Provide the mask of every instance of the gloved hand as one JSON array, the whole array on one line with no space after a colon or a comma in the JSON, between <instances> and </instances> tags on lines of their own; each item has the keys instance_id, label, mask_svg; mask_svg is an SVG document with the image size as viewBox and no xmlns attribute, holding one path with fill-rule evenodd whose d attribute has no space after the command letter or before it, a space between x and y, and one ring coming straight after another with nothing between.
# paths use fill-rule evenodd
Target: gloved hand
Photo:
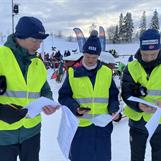
<instances>
[{"instance_id":1,"label":"gloved hand","mask_svg":"<svg viewBox=\"0 0 161 161\"><path fill-rule=\"evenodd\" d=\"M142 84L136 83L133 87L131 84L131 88L133 89L133 95L137 97L141 96L145 97L147 95L147 91L146 87L142 86L140 85Z\"/></svg>"},{"instance_id":2,"label":"gloved hand","mask_svg":"<svg viewBox=\"0 0 161 161\"><path fill-rule=\"evenodd\" d=\"M20 120L25 117L28 111L27 109L22 109L22 106L20 106L12 104L11 105L9 104L0 104L0 120L1 120L10 124L11 124Z\"/></svg>"},{"instance_id":3,"label":"gloved hand","mask_svg":"<svg viewBox=\"0 0 161 161\"><path fill-rule=\"evenodd\" d=\"M6 81L6 77L2 75L0 77L0 95L3 95L6 91L7 85Z\"/></svg>"}]
</instances>

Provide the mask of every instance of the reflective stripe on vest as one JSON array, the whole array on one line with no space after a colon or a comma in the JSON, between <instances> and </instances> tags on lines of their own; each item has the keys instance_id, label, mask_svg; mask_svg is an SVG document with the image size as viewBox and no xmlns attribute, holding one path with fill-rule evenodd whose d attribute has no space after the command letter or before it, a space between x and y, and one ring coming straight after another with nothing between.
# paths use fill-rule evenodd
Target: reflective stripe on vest
<instances>
[{"instance_id":1,"label":"reflective stripe on vest","mask_svg":"<svg viewBox=\"0 0 161 161\"><path fill-rule=\"evenodd\" d=\"M154 96L158 96L161 95L161 90L147 90L148 95Z\"/></svg>"},{"instance_id":2,"label":"reflective stripe on vest","mask_svg":"<svg viewBox=\"0 0 161 161\"><path fill-rule=\"evenodd\" d=\"M46 81L47 75L46 69L43 63L39 58L35 58L31 59L31 62L28 68L26 80L24 78L22 72L16 59L14 55L11 50L8 47L2 46L0 48L0 75L4 75L6 76L7 84L7 89L5 94L0 96L0 103L5 104L16 104L21 106L25 106L32 101L38 98L39 98L41 89ZM35 126L40 123L41 119L40 115L37 116L31 119L27 118L22 119L12 124L9 124L2 121L0 121L0 130L15 130L23 126L26 128L31 128Z\"/></svg>"},{"instance_id":3,"label":"reflective stripe on vest","mask_svg":"<svg viewBox=\"0 0 161 161\"><path fill-rule=\"evenodd\" d=\"M89 107L91 109L86 116L82 117L78 117L80 121L79 126L83 127L91 125L93 123L88 119L93 117L97 116L96 115L108 113L108 107L109 89L111 84L112 76L112 70L105 66L102 66L97 72L95 82L94 89L89 77L74 77L74 72L72 68L69 68L68 73L69 71L69 81L73 94L73 98L79 103L81 108L85 107Z\"/></svg>"},{"instance_id":4,"label":"reflective stripe on vest","mask_svg":"<svg viewBox=\"0 0 161 161\"><path fill-rule=\"evenodd\" d=\"M93 103L91 102L96 103L108 103L108 98L76 98L76 100L77 100L79 104L86 103Z\"/></svg>"},{"instance_id":5,"label":"reflective stripe on vest","mask_svg":"<svg viewBox=\"0 0 161 161\"><path fill-rule=\"evenodd\" d=\"M10 97L23 98L27 97L27 95L29 99L30 98L36 99L40 97L40 92L31 92L27 93L26 91L16 91L6 90L6 93L5 91L4 96Z\"/></svg>"},{"instance_id":6,"label":"reflective stripe on vest","mask_svg":"<svg viewBox=\"0 0 161 161\"><path fill-rule=\"evenodd\" d=\"M99 114L86 114L82 116L82 118L89 119L91 119L95 117L101 115Z\"/></svg>"},{"instance_id":7,"label":"reflective stripe on vest","mask_svg":"<svg viewBox=\"0 0 161 161\"><path fill-rule=\"evenodd\" d=\"M154 100L160 100L161 102L161 79L159 79L161 71L161 65L158 66L154 68L150 75L149 79L147 81L147 74L144 69L138 61L135 61L128 63L128 70L133 79L136 83L140 83L143 86L147 88L147 92L148 94L144 97L140 97L143 99L149 102L153 103ZM144 120L147 121L151 118L152 114L147 113L143 112L137 112L130 108L131 107L126 106L124 109L124 113L131 119L137 121L141 119L143 117ZM161 120L160 118L160 122L161 124Z\"/></svg>"}]
</instances>

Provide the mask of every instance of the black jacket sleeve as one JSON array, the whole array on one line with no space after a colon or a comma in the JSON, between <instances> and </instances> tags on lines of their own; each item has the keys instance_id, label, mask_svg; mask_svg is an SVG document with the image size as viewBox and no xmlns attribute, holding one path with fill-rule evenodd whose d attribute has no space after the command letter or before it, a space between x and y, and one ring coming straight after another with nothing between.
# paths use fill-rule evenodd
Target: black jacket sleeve
<instances>
[{"instance_id":1,"label":"black jacket sleeve","mask_svg":"<svg viewBox=\"0 0 161 161\"><path fill-rule=\"evenodd\" d=\"M117 88L115 83L113 79L112 80L111 85L109 91L109 99L108 112L111 114L118 111L119 107L119 102L118 98L119 90Z\"/></svg>"},{"instance_id":2,"label":"black jacket sleeve","mask_svg":"<svg viewBox=\"0 0 161 161\"><path fill-rule=\"evenodd\" d=\"M80 107L79 103L73 98L71 97L73 97L73 93L70 86L69 80L69 76L67 74L67 76L61 88L60 88L58 93L59 93L58 99L59 103L68 107L73 113L73 114L77 115L77 112L76 111L78 107Z\"/></svg>"},{"instance_id":3,"label":"black jacket sleeve","mask_svg":"<svg viewBox=\"0 0 161 161\"><path fill-rule=\"evenodd\" d=\"M138 103L136 102L128 101L127 99L131 96L136 96L134 92L135 92L134 90L137 85L137 83L135 83L133 79L128 70L128 68L126 65L125 71L124 69L122 80L121 87L121 91L122 91L121 95L124 101L129 107L138 112L142 112L141 111L138 106Z\"/></svg>"}]
</instances>

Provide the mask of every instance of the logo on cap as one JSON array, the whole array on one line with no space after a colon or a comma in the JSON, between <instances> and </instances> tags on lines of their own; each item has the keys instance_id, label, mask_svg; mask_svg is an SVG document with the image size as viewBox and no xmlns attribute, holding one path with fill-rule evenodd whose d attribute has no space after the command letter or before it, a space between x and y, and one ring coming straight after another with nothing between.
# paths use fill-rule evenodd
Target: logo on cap
<instances>
[{"instance_id":1,"label":"logo on cap","mask_svg":"<svg viewBox=\"0 0 161 161\"><path fill-rule=\"evenodd\" d=\"M153 45L149 45L148 49L149 48L150 49L154 49L156 47Z\"/></svg>"},{"instance_id":2,"label":"logo on cap","mask_svg":"<svg viewBox=\"0 0 161 161\"><path fill-rule=\"evenodd\" d=\"M96 47L92 46L90 46L89 45L88 50L96 51L97 50Z\"/></svg>"},{"instance_id":3,"label":"logo on cap","mask_svg":"<svg viewBox=\"0 0 161 161\"><path fill-rule=\"evenodd\" d=\"M45 32L40 31L37 33L44 35L45 35Z\"/></svg>"},{"instance_id":4,"label":"logo on cap","mask_svg":"<svg viewBox=\"0 0 161 161\"><path fill-rule=\"evenodd\" d=\"M142 40L142 45L146 45L159 44L159 43L158 39L153 39L155 40Z\"/></svg>"}]
</instances>

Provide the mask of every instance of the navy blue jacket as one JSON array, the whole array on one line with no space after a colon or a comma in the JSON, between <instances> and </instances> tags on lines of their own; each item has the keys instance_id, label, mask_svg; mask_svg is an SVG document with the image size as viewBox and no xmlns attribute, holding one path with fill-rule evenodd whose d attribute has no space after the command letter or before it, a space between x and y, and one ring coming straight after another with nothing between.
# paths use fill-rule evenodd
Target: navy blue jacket
<instances>
[{"instance_id":1,"label":"navy blue jacket","mask_svg":"<svg viewBox=\"0 0 161 161\"><path fill-rule=\"evenodd\" d=\"M81 106L79 104L73 97L72 99L73 94L69 81L69 79L68 74L62 86L59 91L59 95L58 100L60 103L61 104L66 106L69 107L72 112L76 115L76 109ZM119 107L118 94L119 92L116 86L114 81L112 79L111 85L109 91L109 100L108 109L110 114L115 112L118 111ZM93 87L94 87L96 75L98 70L101 68L102 65L99 61L98 64L96 68L92 70L88 70L86 69L82 66L77 67L73 67L74 71L74 77L81 77L88 76L92 83Z\"/></svg>"}]
</instances>

